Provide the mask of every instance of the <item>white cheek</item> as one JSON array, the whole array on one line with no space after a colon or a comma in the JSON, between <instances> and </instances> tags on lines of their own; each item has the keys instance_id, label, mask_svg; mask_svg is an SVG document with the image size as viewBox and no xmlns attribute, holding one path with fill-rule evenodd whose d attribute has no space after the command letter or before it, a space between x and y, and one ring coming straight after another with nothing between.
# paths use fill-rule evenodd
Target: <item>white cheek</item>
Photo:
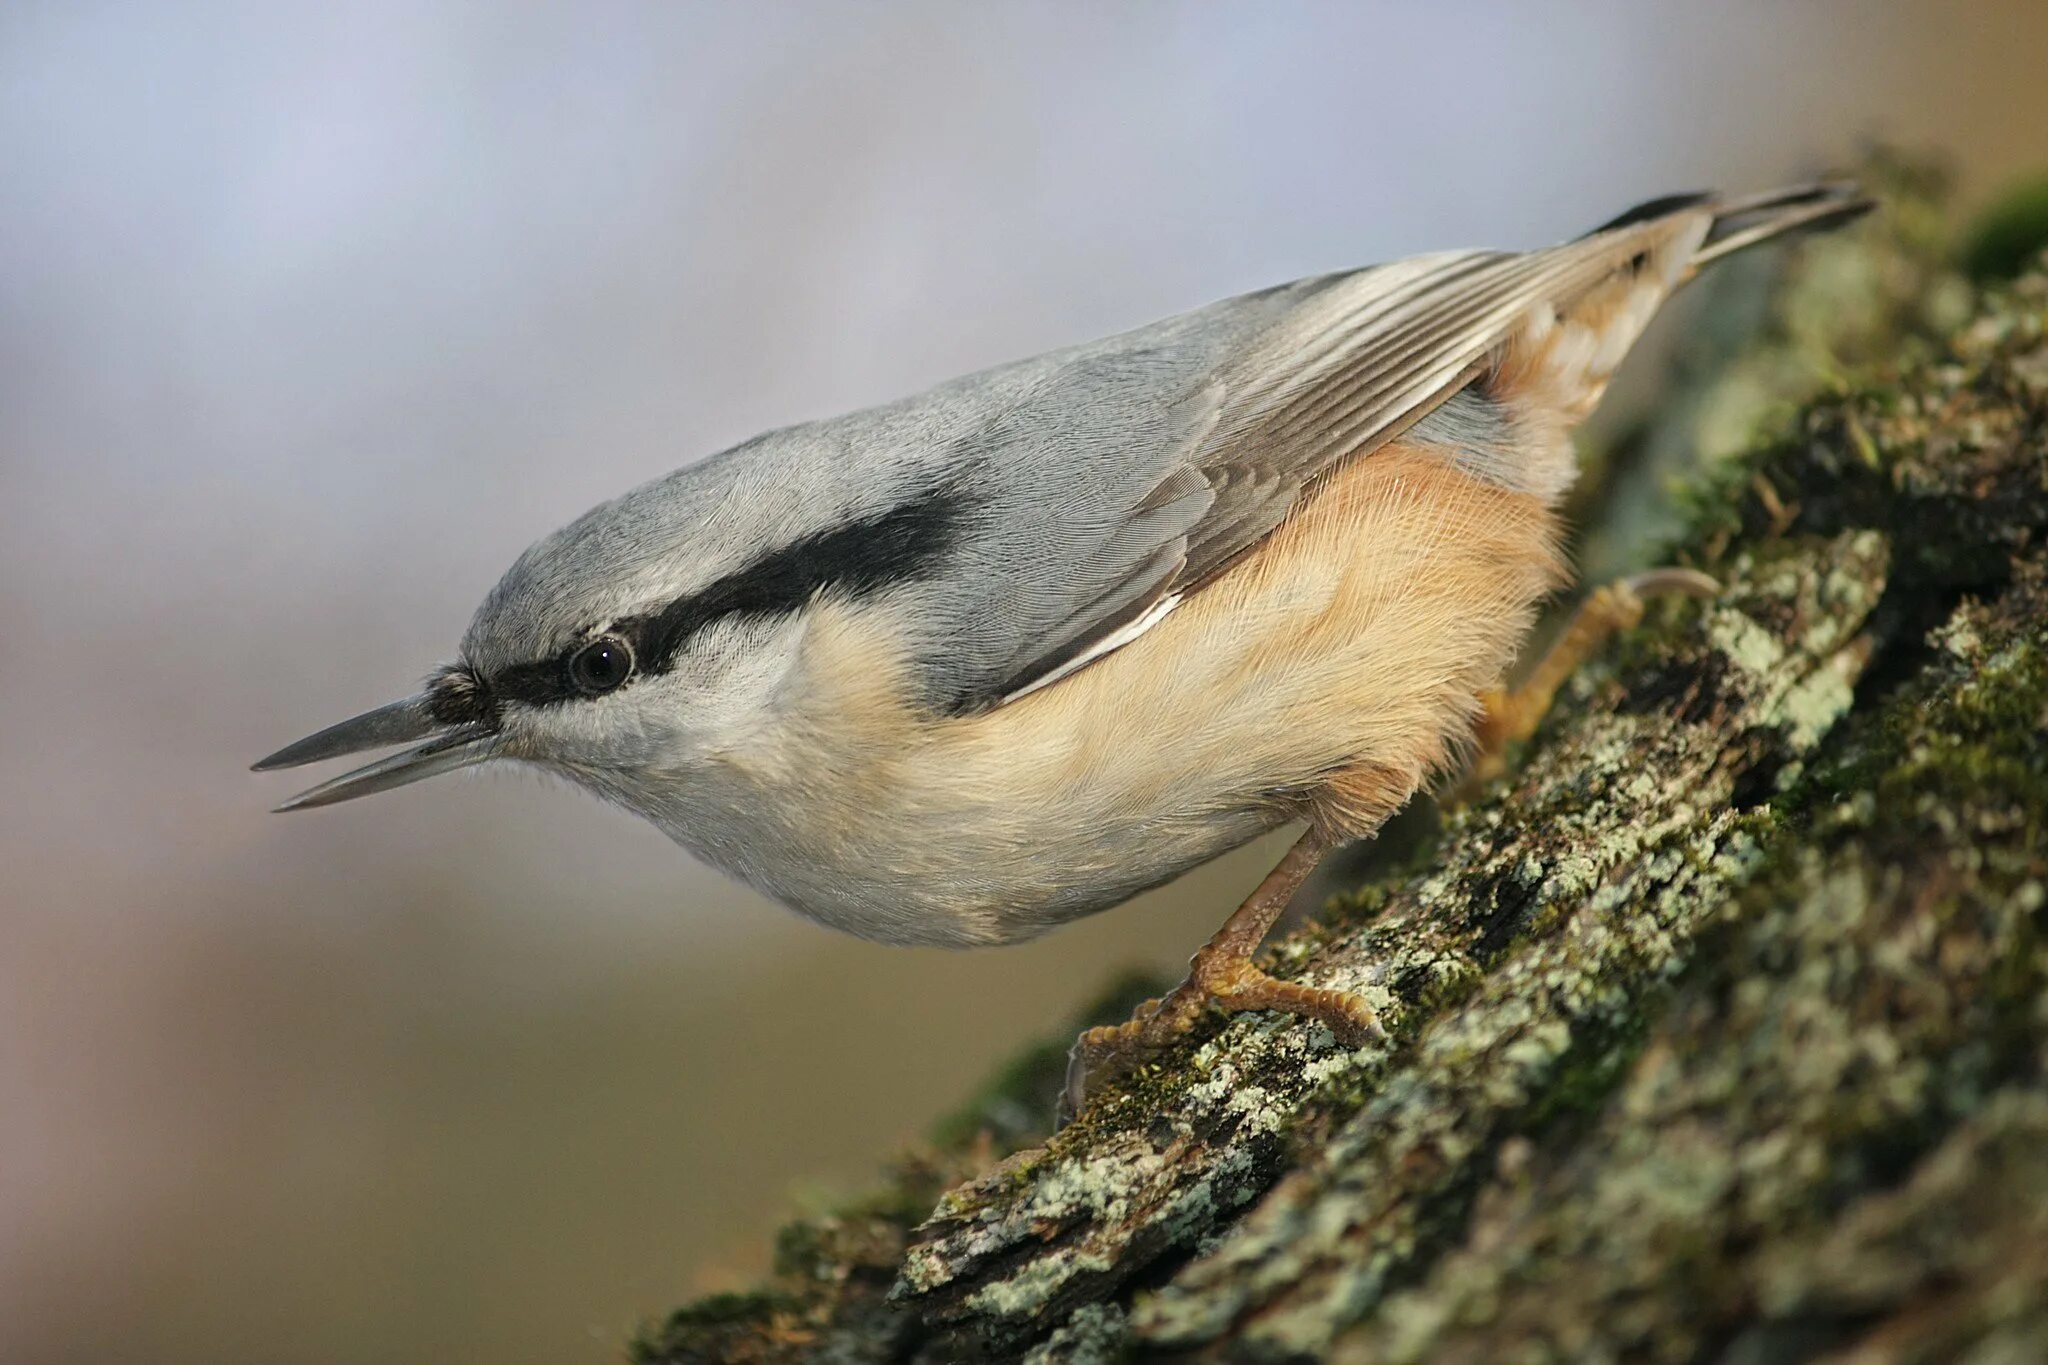
<instances>
[{"instance_id":1,"label":"white cheek","mask_svg":"<svg viewBox=\"0 0 2048 1365\"><path fill-rule=\"evenodd\" d=\"M505 746L512 755L572 771L578 768L630 765L654 751L656 737L649 730L646 716L635 702L636 683L608 697L567 699L544 706L509 710L504 721Z\"/></svg>"},{"instance_id":2,"label":"white cheek","mask_svg":"<svg viewBox=\"0 0 2048 1365\"><path fill-rule=\"evenodd\" d=\"M693 642L674 670L664 678L650 680L650 693L663 692L674 707L690 712L686 723L705 743L715 746L744 743L772 712L776 697L797 658L806 627L807 612L777 617L746 619L714 626Z\"/></svg>"},{"instance_id":3,"label":"white cheek","mask_svg":"<svg viewBox=\"0 0 2048 1365\"><path fill-rule=\"evenodd\" d=\"M683 769L725 753L746 749L772 721L776 697L795 659L804 628L799 617L721 623L695 638L668 670L638 678L617 693L585 706L586 714L575 717L574 746L594 761L618 768Z\"/></svg>"}]
</instances>

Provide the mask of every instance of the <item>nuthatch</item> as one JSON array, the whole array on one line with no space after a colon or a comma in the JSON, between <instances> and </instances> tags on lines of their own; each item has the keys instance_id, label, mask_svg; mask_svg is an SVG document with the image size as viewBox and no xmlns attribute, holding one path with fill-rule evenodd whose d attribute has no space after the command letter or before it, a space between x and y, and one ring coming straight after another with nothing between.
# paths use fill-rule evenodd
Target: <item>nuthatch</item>
<instances>
[{"instance_id":1,"label":"nuthatch","mask_svg":"<svg viewBox=\"0 0 2048 1365\"><path fill-rule=\"evenodd\" d=\"M1282 824L1305 820L1308 832L1192 962L1187 982L1122 1025L1083 1035L1072 1076L1177 1037L1210 1006L1294 1012L1354 1041L1379 1030L1362 997L1272 978L1251 957L1291 894L1333 844L1366 836L1478 739L1484 748L1531 729L1565 672L1654 590L1710 591L1711 580L1674 570L1600 592L1523 689L1500 685L1540 600L1562 581L1557 504L1576 472L1570 436L1667 294L1707 263L1791 229L1840 223L1870 207L1852 186L1822 183L1736 201L1696 194L1653 200L1569 243L1530 253L1458 251L1281 284L1109 338L974 374L891 405L769 433L604 503L525 551L478 608L454 662L415 695L320 731L255 765L281 769L389 744L414 746L315 787L279 809L325 805L490 760L517 760L564 776L642 815L696 854L820 922L887 943L968 946L1014 942L1116 904Z\"/></svg>"}]
</instances>

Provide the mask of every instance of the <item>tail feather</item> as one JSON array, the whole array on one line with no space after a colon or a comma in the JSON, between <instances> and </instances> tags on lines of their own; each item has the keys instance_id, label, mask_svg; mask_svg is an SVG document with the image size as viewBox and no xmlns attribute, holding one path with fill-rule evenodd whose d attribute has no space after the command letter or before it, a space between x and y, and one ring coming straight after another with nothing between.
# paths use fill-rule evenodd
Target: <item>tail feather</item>
<instances>
[{"instance_id":1,"label":"tail feather","mask_svg":"<svg viewBox=\"0 0 2048 1365\"><path fill-rule=\"evenodd\" d=\"M1851 181L1813 184L1716 204L1713 226L1691 262L1695 269L1728 255L1792 231L1825 229L1847 223L1872 209L1876 205Z\"/></svg>"},{"instance_id":2,"label":"tail feather","mask_svg":"<svg viewBox=\"0 0 2048 1365\"><path fill-rule=\"evenodd\" d=\"M1588 416L1605 392L1609 380L1665 299L1707 263L1788 232L1831 226L1854 218L1873 206L1853 184L1815 183L1739 198L1708 194L1673 195L1639 205L1559 250L1586 260L1595 269L1590 283L1554 295L1534 309L1494 357L1485 387L1492 396L1507 396L1524 414L1542 413L1557 425L1550 441L1530 443L1548 453L1541 462L1525 451L1517 468L1528 487L1558 491L1568 484L1577 464L1563 430Z\"/></svg>"},{"instance_id":3,"label":"tail feather","mask_svg":"<svg viewBox=\"0 0 2048 1365\"><path fill-rule=\"evenodd\" d=\"M1701 210L1712 214L1712 224L1688 264L1693 271L1718 259L1792 231L1829 228L1848 222L1875 207L1853 182L1816 182L1728 200L1712 193L1690 193L1667 196L1638 205L1586 234L1591 237Z\"/></svg>"}]
</instances>

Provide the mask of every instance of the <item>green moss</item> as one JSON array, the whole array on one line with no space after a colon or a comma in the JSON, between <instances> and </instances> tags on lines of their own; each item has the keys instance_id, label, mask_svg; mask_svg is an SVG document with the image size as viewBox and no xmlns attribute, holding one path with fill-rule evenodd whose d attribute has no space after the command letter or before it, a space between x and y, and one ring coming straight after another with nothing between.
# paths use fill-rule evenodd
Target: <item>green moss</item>
<instances>
[{"instance_id":1,"label":"green moss","mask_svg":"<svg viewBox=\"0 0 2048 1365\"><path fill-rule=\"evenodd\" d=\"M710 1296L675 1310L659 1327L642 1331L628 1346L628 1358L637 1365L693 1365L697 1362L768 1358L755 1350L767 1329L793 1320L798 1310L795 1301L783 1295L760 1291L727 1293Z\"/></svg>"},{"instance_id":2,"label":"green moss","mask_svg":"<svg viewBox=\"0 0 2048 1365\"><path fill-rule=\"evenodd\" d=\"M674 1311L664 1325L664 1330L674 1332L700 1327L723 1326L735 1323L763 1321L794 1309L794 1302L786 1296L764 1291L743 1291L712 1295Z\"/></svg>"},{"instance_id":3,"label":"green moss","mask_svg":"<svg viewBox=\"0 0 2048 1365\"><path fill-rule=\"evenodd\" d=\"M1572 1049L1550 1072L1540 1096L1532 1103L1519 1127L1531 1137L1539 1137L1554 1125L1583 1119L1603 1108L1640 1054L1660 1012L1654 999L1646 999L1629 1016L1603 1021L1602 1027L1586 1030L1574 1040Z\"/></svg>"},{"instance_id":4,"label":"green moss","mask_svg":"<svg viewBox=\"0 0 2048 1365\"><path fill-rule=\"evenodd\" d=\"M1965 272L1978 281L2001 281L2015 278L2048 247L2048 177L2016 184L1980 214L1964 235L1959 257Z\"/></svg>"},{"instance_id":5,"label":"green moss","mask_svg":"<svg viewBox=\"0 0 2048 1365\"><path fill-rule=\"evenodd\" d=\"M1831 758L1816 768L1801 799L1840 810L1835 820L1905 842L1922 836L1960 811L1978 810L2015 823L2039 836L2048 828L2048 641L2009 622L1994 623L1983 610L1965 607L1936 636L1936 665L1876 715L1864 718ZM1851 800L1863 792L1871 795L1868 804Z\"/></svg>"},{"instance_id":6,"label":"green moss","mask_svg":"<svg viewBox=\"0 0 2048 1365\"><path fill-rule=\"evenodd\" d=\"M775 1232L772 1260L773 1272L779 1277L807 1280L821 1280L829 1277L837 1268L832 1242L818 1222L811 1220L797 1220L783 1226Z\"/></svg>"}]
</instances>

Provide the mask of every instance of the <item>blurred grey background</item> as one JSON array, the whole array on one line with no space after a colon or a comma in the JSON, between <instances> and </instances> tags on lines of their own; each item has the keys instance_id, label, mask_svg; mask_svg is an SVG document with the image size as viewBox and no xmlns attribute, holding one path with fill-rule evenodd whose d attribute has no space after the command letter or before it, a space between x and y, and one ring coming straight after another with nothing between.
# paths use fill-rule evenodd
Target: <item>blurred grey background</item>
<instances>
[{"instance_id":1,"label":"blurred grey background","mask_svg":"<svg viewBox=\"0 0 2048 1365\"><path fill-rule=\"evenodd\" d=\"M0 1175L0 1360L603 1361L638 1317L755 1271L782 1211L848 1185L1124 963L1178 964L1260 872L1261 850L1037 945L964 956L837 939L722 882L622 814L497 772L287 820L263 813L292 786L242 771L277 743L398 693L448 653L479 596L523 544L604 496L765 427L893 397L946 376L1306 273L1450 245L1542 243L1670 189L1761 186L1847 157L1869 132L1952 151L1971 197L2048 158L2048 5L1835 3L1484 5L103 5L14 1L0 11Z\"/></svg>"}]
</instances>

